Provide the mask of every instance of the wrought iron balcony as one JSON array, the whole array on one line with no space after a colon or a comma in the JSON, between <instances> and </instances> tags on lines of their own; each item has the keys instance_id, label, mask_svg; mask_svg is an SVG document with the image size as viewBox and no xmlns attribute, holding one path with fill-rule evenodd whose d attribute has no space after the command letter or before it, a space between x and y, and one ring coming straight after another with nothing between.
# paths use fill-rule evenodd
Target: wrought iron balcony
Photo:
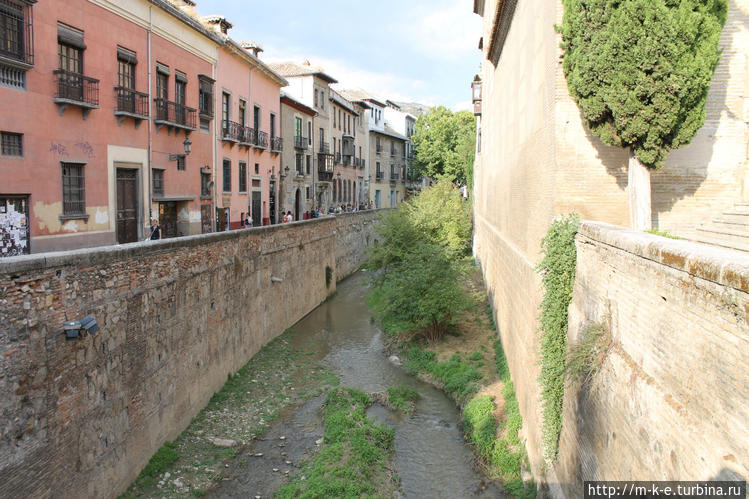
<instances>
[{"instance_id":1,"label":"wrought iron balcony","mask_svg":"<svg viewBox=\"0 0 749 499\"><path fill-rule=\"evenodd\" d=\"M232 121L222 120L221 139L224 141L235 143L239 142L243 142L244 134L244 127L238 123Z\"/></svg>"},{"instance_id":2,"label":"wrought iron balcony","mask_svg":"<svg viewBox=\"0 0 749 499\"><path fill-rule=\"evenodd\" d=\"M281 152L283 149L283 141L281 137L271 137L271 151L274 152Z\"/></svg>"},{"instance_id":3,"label":"wrought iron balcony","mask_svg":"<svg viewBox=\"0 0 749 499\"><path fill-rule=\"evenodd\" d=\"M331 182L333 179L334 166L333 165L333 156L329 154L320 153L318 156L318 180L324 182Z\"/></svg>"},{"instance_id":4,"label":"wrought iron balcony","mask_svg":"<svg viewBox=\"0 0 749 499\"><path fill-rule=\"evenodd\" d=\"M136 128L142 120L148 118L149 114L148 103L148 94L136 91L126 87L118 86L114 88L116 96L116 107L114 113L118 118L118 126L127 117L135 118Z\"/></svg>"},{"instance_id":5,"label":"wrought iron balcony","mask_svg":"<svg viewBox=\"0 0 749 499\"><path fill-rule=\"evenodd\" d=\"M397 172L391 171L390 176L390 180L393 181L397 181L399 177L399 173Z\"/></svg>"},{"instance_id":6,"label":"wrought iron balcony","mask_svg":"<svg viewBox=\"0 0 749 499\"><path fill-rule=\"evenodd\" d=\"M376 153L379 154L383 151L383 147L382 146L378 144L376 147Z\"/></svg>"},{"instance_id":7,"label":"wrought iron balcony","mask_svg":"<svg viewBox=\"0 0 749 499\"><path fill-rule=\"evenodd\" d=\"M242 129L239 141L242 145L249 146L254 144L256 140L255 128L246 127L242 127Z\"/></svg>"},{"instance_id":8,"label":"wrought iron balcony","mask_svg":"<svg viewBox=\"0 0 749 499\"><path fill-rule=\"evenodd\" d=\"M84 109L84 119L90 110L99 108L99 80L81 74L59 69L53 72L56 77L56 93L52 101L60 105L60 114L62 115L69 104Z\"/></svg>"},{"instance_id":9,"label":"wrought iron balcony","mask_svg":"<svg viewBox=\"0 0 749 499\"><path fill-rule=\"evenodd\" d=\"M383 172L378 170L377 172L376 170L376 180L382 180L383 176L384 176Z\"/></svg>"},{"instance_id":10,"label":"wrought iron balcony","mask_svg":"<svg viewBox=\"0 0 749 499\"><path fill-rule=\"evenodd\" d=\"M330 149L329 144L328 142L320 142L320 147L319 152L324 154L328 154L330 153Z\"/></svg>"},{"instance_id":11,"label":"wrought iron balcony","mask_svg":"<svg viewBox=\"0 0 749 499\"><path fill-rule=\"evenodd\" d=\"M308 148L309 144L309 139L305 137L301 136L295 136L295 148L302 149L306 150Z\"/></svg>"},{"instance_id":12,"label":"wrought iron balcony","mask_svg":"<svg viewBox=\"0 0 749 499\"><path fill-rule=\"evenodd\" d=\"M259 148L264 148L262 149L268 148L269 144L269 133L261 131L256 131L256 137L255 146Z\"/></svg>"},{"instance_id":13,"label":"wrought iron balcony","mask_svg":"<svg viewBox=\"0 0 749 499\"><path fill-rule=\"evenodd\" d=\"M187 130L196 130L196 109L188 107L182 104L166 100L162 98L154 99L156 110L156 115L154 121L158 130L163 126L175 127Z\"/></svg>"},{"instance_id":14,"label":"wrought iron balcony","mask_svg":"<svg viewBox=\"0 0 749 499\"><path fill-rule=\"evenodd\" d=\"M397 149L393 147L391 147L391 151L390 153L391 157L392 157L396 156L397 152Z\"/></svg>"}]
</instances>

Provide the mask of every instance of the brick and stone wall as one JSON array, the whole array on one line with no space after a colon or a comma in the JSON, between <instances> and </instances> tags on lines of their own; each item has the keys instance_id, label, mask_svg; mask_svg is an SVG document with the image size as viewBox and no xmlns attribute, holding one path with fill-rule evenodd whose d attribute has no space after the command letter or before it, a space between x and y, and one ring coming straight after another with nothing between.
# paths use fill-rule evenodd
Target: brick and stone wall
<instances>
[{"instance_id":1,"label":"brick and stone wall","mask_svg":"<svg viewBox=\"0 0 749 499\"><path fill-rule=\"evenodd\" d=\"M740 253L632 231L602 223L582 223L577 238L577 269L572 303L569 309L568 344L575 343L590 324L603 324L610 332L614 343L597 374L586 385L567 385L565 393L564 416L556 478L562 487L551 489L571 497L582 497L582 480L665 480L747 479L749 472L749 375L746 364L749 353L749 258Z\"/></svg>"},{"instance_id":2,"label":"brick and stone wall","mask_svg":"<svg viewBox=\"0 0 749 499\"><path fill-rule=\"evenodd\" d=\"M244 365L262 346L316 307L335 287L335 283L363 264L366 243L374 238L375 211L285 225L62 253L50 253L3 260L0 264L0 497L112 497L123 491L164 441L176 437L226 380L227 375ZM91 313L102 328L96 335L66 342L62 324ZM326 288L326 266L332 267L336 277Z\"/></svg>"}]
</instances>

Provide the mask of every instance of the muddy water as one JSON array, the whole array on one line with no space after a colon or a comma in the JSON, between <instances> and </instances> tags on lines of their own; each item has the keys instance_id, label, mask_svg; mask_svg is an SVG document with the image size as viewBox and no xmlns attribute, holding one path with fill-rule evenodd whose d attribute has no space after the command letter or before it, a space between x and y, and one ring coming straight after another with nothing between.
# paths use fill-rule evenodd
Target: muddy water
<instances>
[{"instance_id":1,"label":"muddy water","mask_svg":"<svg viewBox=\"0 0 749 499\"><path fill-rule=\"evenodd\" d=\"M336 296L316 309L294 326L298 333L292 340L295 346L315 353L322 363L340 377L341 385L369 392L382 391L393 385L406 385L420 393L414 415L405 416L376 405L369 409L370 418L395 429L395 468L400 477L403 495L408 498L506 497L494 485L485 483L472 463L472 454L465 444L458 424L459 413L453 402L437 389L410 376L401 368L392 364L382 352L383 340L382 334L371 320L371 314L365 303L367 288L367 274L358 273L339 284ZM298 472L297 465L313 453L323 430L318 409L323 398L319 396L298 407L284 412L262 440L254 442L232 474L232 478L223 482L211 495L218 497L268 497L287 480L283 477L287 471L292 475Z\"/></svg>"}]
</instances>

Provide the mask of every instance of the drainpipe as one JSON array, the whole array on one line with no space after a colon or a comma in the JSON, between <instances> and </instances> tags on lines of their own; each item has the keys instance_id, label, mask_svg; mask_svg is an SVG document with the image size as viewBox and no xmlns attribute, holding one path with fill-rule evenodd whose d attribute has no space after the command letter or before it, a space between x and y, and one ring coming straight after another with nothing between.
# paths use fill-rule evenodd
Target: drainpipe
<instances>
[{"instance_id":1,"label":"drainpipe","mask_svg":"<svg viewBox=\"0 0 749 499\"><path fill-rule=\"evenodd\" d=\"M148 126L148 162L146 175L148 180L148 192L147 196L148 202L148 224L150 227L152 215L152 165L153 143L152 133L153 123L152 104L153 100L152 95L152 48L151 44L152 24L152 6L149 6L149 25L147 34L148 84L148 111L149 115Z\"/></svg>"},{"instance_id":2,"label":"drainpipe","mask_svg":"<svg viewBox=\"0 0 749 499\"><path fill-rule=\"evenodd\" d=\"M217 83L217 67L220 49L216 44L215 62L212 65L212 77L214 81L214 89L212 97L214 102L212 103L213 111L213 133L211 134L212 140L212 149L214 165L213 168L213 194L211 216L211 225L214 233L218 231L217 216L218 218L218 191L217 187L218 181L218 168L219 164L218 157L219 152L217 147L218 133L220 117L217 112L217 99L219 91Z\"/></svg>"}]
</instances>

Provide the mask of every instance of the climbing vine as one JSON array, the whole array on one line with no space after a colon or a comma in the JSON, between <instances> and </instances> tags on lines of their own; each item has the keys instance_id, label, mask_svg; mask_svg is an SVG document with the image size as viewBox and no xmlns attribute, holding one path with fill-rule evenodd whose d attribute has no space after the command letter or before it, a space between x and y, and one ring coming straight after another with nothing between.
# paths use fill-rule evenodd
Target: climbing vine
<instances>
[{"instance_id":1,"label":"climbing vine","mask_svg":"<svg viewBox=\"0 0 749 499\"><path fill-rule=\"evenodd\" d=\"M540 308L541 336L541 371L540 380L544 419L542 428L545 454L548 460L555 460L558 450L558 444L562 423L562 411L563 403L568 309L572 296L576 262L576 250L574 238L579 226L579 216L573 213L567 217L554 220L541 244L543 258L536 268L541 275L545 292Z\"/></svg>"}]
</instances>

